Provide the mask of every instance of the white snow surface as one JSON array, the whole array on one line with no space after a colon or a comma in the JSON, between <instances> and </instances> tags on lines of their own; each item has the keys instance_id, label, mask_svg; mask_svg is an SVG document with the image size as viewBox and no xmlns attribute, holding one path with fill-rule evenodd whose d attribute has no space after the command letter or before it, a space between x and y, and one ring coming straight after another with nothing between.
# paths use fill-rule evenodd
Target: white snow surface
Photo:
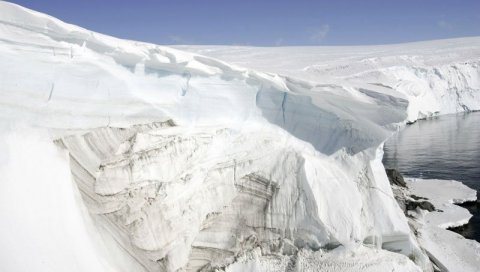
<instances>
[{"instance_id":1,"label":"white snow surface","mask_svg":"<svg viewBox=\"0 0 480 272\"><path fill-rule=\"evenodd\" d=\"M36 271L164 271L210 269L229 269L236 258L254 250L261 260L276 256L294 266L300 267L303 252L320 267L325 257L334 265L350 269L354 259L342 263L343 256L333 253L321 254L329 248L342 248L366 258L363 266L414 272L417 265L427 272L432 269L410 230L407 220L395 201L381 161L383 141L405 121L440 113L479 109L479 73L480 39L476 38L376 47L314 47L304 48L184 47L174 48L118 39L64 23L52 17L6 2L0 2L0 120L8 141L2 147L2 180L11 191L1 203L2 221L0 236L1 270L20 271L34 267ZM69 153L67 158L57 157L53 141ZM43 208L38 213L23 207L24 203ZM51 216L52 231L48 233L49 223L41 220ZM18 225L23 232L4 231ZM75 201L76 192L80 192L83 202ZM65 198L65 207L56 199L60 195ZM34 235L42 238L35 243L29 242ZM184 51L196 51L214 58ZM81 244L72 250L75 240ZM10 123L32 128L24 129Z\"/></svg>"},{"instance_id":2,"label":"white snow surface","mask_svg":"<svg viewBox=\"0 0 480 272\"><path fill-rule=\"evenodd\" d=\"M426 197L436 208L442 210L443 212L436 211L430 212L419 210L414 214L418 223L417 229L420 244L435 261L443 271L477 271L480 266L480 243L474 240L466 239L460 235L451 231L446 230L447 227L463 225L467 223L471 216L468 210L453 204L469 201L476 201L476 191L467 187L458 181L450 180L431 180L408 178L406 181L410 192L418 196Z\"/></svg>"},{"instance_id":3,"label":"white snow surface","mask_svg":"<svg viewBox=\"0 0 480 272\"><path fill-rule=\"evenodd\" d=\"M424 218L425 222L430 225L442 228L455 227L467 224L472 216L467 209L466 209L454 204L459 204L468 201L477 201L476 191L457 181L451 180L430 180L409 178L405 180L411 192L415 195L425 197L440 211L435 211L427 213Z\"/></svg>"},{"instance_id":4,"label":"white snow surface","mask_svg":"<svg viewBox=\"0 0 480 272\"><path fill-rule=\"evenodd\" d=\"M474 272L478 271L480 264L480 243L474 240L466 239L459 234L434 226L427 225L419 230L419 241L422 246L443 271Z\"/></svg>"},{"instance_id":5,"label":"white snow surface","mask_svg":"<svg viewBox=\"0 0 480 272\"><path fill-rule=\"evenodd\" d=\"M82 202L79 191L72 181L68 165L68 157L65 151L60 151L51 144L51 136L44 130L35 129L15 124L6 125L2 124L0 134L0 157L2 177L0 181L2 188L0 192L0 242L0 267L2 271L79 271L145 271L142 267L115 245L102 238L88 216L88 212Z\"/></svg>"}]
</instances>

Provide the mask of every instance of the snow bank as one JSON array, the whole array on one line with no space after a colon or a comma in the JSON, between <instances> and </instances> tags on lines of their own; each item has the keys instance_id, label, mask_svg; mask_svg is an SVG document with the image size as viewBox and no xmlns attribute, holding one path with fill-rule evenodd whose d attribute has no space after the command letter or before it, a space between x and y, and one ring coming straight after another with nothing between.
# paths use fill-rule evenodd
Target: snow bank
<instances>
[{"instance_id":1,"label":"snow bank","mask_svg":"<svg viewBox=\"0 0 480 272\"><path fill-rule=\"evenodd\" d=\"M435 207L438 211L428 212L419 209L413 214L415 217L415 227L418 234L420 245L425 249L433 261L442 269L446 271L477 271L480 264L480 243L473 240L466 239L460 235L446 229L447 227L463 225L467 223L471 216L467 209L453 204L468 201L476 201L476 191L467 187L458 181L448 180L434 180L412 179L406 179L410 192L417 196L426 197Z\"/></svg>"},{"instance_id":2,"label":"snow bank","mask_svg":"<svg viewBox=\"0 0 480 272\"><path fill-rule=\"evenodd\" d=\"M260 248L260 259L279 255L295 256L301 250L313 251L306 258L321 267L324 250L337 247L352 248L354 252L368 256L378 253L378 261L366 262L365 266L413 269L407 255L426 271L432 270L411 232L405 217L395 201L381 162L381 143L409 116L409 97L393 89L390 80L371 81L367 74L363 81L354 76L377 65L361 61L346 69L345 73L321 75L330 68L315 65L301 66L308 56L319 56L316 48L305 50L303 58L286 49L267 51L286 61L278 68L291 73L270 72L277 63L269 61L266 69L243 68L216 59L167 47L113 38L64 23L54 18L5 2L0 3L0 119L26 123L51 132L57 145L68 151L71 173L91 217L71 209L67 210L81 228L90 228L88 220L92 219L106 243L107 249L123 256L102 257L101 248L90 248L84 257L98 257L99 261L91 260L89 270L105 270L102 263L117 264L118 259L126 260L128 271L169 271L225 268L246 252ZM66 241L78 239L50 234L40 246L64 249ZM56 164L42 169L26 163L26 171L32 175L53 174ZM449 52L456 52L466 59L462 41L448 46ZM54 186L51 195L73 196ZM383 64L399 61L378 53ZM333 265L347 268L355 262L339 263L332 257ZM70 182L70 177L64 172L56 181ZM28 246L28 241L19 239L16 248ZM362 249L362 245L385 249L376 251ZM471 68L472 85L475 90L475 68ZM31 196L39 206L47 200ZM345 54L344 48L330 49L338 54ZM50 151L42 149L31 158L40 160L39 153ZM37 231L33 223L25 227L28 231ZM56 254L43 256L55 263ZM58 239L64 241L58 245L48 243ZM424 45L418 53L428 55ZM301 60L288 65L288 58ZM56 207L45 205L45 212ZM334 70L342 70L341 66L333 66Z\"/></svg>"}]
</instances>

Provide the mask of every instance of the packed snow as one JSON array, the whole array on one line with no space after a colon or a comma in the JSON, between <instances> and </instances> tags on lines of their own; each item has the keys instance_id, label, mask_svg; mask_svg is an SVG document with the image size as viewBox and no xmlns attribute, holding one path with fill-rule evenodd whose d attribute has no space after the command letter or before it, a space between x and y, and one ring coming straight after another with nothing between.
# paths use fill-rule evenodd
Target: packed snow
<instances>
[{"instance_id":1,"label":"packed snow","mask_svg":"<svg viewBox=\"0 0 480 272\"><path fill-rule=\"evenodd\" d=\"M480 109L480 38L473 38L400 45L369 47L256 48L186 46L175 48L118 39L64 23L52 17L5 2L0 2L0 125L8 128L2 135L2 183L5 188L12 188L1 202L0 269L20 272L35 267L36 271L132 271L218 270L235 271L248 269L275 270L283 268L305 270L327 269L354 271L357 265L367 271L434 271L426 252L420 247L403 212L396 203L382 163L382 142L407 121L436 114ZM38 211L29 209L25 204L37 207Z\"/></svg>"},{"instance_id":2,"label":"packed snow","mask_svg":"<svg viewBox=\"0 0 480 272\"><path fill-rule=\"evenodd\" d=\"M268 256L262 256L258 250L246 253L239 257L236 262L226 267L225 272L235 272L250 271L255 272L272 271L303 271L307 272L320 271L336 271L353 272L357 271L374 272L394 271L411 272L422 271L419 267L415 265L404 256L387 251L363 246L358 246L354 248L345 248L341 246L335 249L327 251L323 250L314 251L302 249L293 260L287 256L282 255Z\"/></svg>"}]
</instances>

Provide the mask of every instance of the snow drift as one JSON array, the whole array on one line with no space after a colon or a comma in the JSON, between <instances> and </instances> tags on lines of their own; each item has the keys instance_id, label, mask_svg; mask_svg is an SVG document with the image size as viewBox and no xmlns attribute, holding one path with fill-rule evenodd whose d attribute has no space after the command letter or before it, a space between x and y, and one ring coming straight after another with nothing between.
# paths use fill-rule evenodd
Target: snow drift
<instances>
[{"instance_id":1,"label":"snow drift","mask_svg":"<svg viewBox=\"0 0 480 272\"><path fill-rule=\"evenodd\" d=\"M375 271L401 267L403 271L431 270L431 265L412 234L403 213L395 201L382 164L382 142L405 121L433 114L479 109L478 59L480 38L409 45L408 57L389 56L383 49L395 50L388 46L375 48L367 61L364 48L313 48L307 49L285 48L263 49L246 48L182 47L214 58L167 47L113 38L64 23L54 18L5 2L0 2L0 119L21 122L50 133L53 144L68 151L69 169L80 192L90 217L70 209L60 210L56 216L62 217L68 214L87 225L93 222L106 247L122 254L134 270L160 271L225 269L231 271L267 263L273 269L281 269L274 263L285 262L288 267L302 269L306 261L322 265L322 258L341 268L345 254L377 256L363 265ZM304 56L325 56L322 50L357 56L350 66L344 67L345 59L314 62ZM32 254L43 249L48 240L31 247L18 233L16 248L23 247ZM103 246L91 246L102 263L115 264L115 256L105 254ZM453 58L434 58L428 47L444 48ZM410 60L435 59L430 67L420 71ZM38 171L25 163L25 169L18 167L1 170L13 177L16 171ZM40 203L62 193L60 189L30 200ZM15 159L12 154L25 151L15 144L3 160L8 161ZM56 160L50 171L66 171L66 162L61 164ZM89 263L90 255L77 254L78 263ZM32 149L33 159L43 157L44 149ZM0 241L15 239L14 234L1 232ZM2 210L14 215L16 206L3 205ZM285 64L276 66L267 60L272 55ZM254 262L235 263L246 256L253 256ZM243 61L234 60L224 53L231 51ZM11 251L2 245L2 255L8 257ZM84 271L72 264L68 271ZM398 68L393 65L400 59L406 58ZM100 269L93 261L89 270ZM21 182L14 179L5 179L5 183ZM69 246L59 243L56 251ZM8 266L13 272L23 268ZM38 270L49 270L48 266L40 266ZM452 60L465 62L462 66Z\"/></svg>"}]
</instances>

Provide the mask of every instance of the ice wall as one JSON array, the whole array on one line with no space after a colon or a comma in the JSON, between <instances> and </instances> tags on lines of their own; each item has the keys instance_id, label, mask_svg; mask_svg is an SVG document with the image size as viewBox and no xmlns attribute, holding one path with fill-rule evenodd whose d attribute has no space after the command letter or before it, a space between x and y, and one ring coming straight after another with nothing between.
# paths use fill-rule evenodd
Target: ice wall
<instances>
[{"instance_id":1,"label":"ice wall","mask_svg":"<svg viewBox=\"0 0 480 272\"><path fill-rule=\"evenodd\" d=\"M480 37L466 38L388 45L339 47L285 47L263 48L232 46L177 46L177 48L218 58L228 62L281 75L296 81L301 80L306 88L317 91L331 92L333 87L336 93L342 93L336 86L340 85L349 96L354 96L358 99L362 99L363 90L373 90L377 96L381 93L408 100L408 121L412 122L418 119L440 114L446 114L466 111L479 110Z\"/></svg>"}]
</instances>

